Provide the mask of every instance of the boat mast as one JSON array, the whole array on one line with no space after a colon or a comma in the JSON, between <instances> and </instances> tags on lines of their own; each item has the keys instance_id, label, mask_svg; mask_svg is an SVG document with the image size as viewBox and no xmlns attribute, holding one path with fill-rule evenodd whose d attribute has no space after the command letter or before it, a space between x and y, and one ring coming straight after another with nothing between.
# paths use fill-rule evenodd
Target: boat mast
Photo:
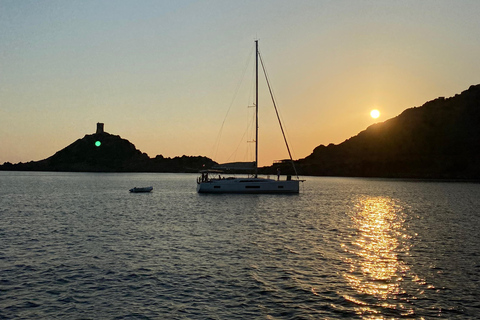
<instances>
[{"instance_id":1,"label":"boat mast","mask_svg":"<svg viewBox=\"0 0 480 320\"><path fill-rule=\"evenodd\" d=\"M256 67L255 65L256 71L256 91L255 106L256 122L256 126L255 147L255 178L257 178L258 174L258 54L258 40L255 40L256 52Z\"/></svg>"}]
</instances>

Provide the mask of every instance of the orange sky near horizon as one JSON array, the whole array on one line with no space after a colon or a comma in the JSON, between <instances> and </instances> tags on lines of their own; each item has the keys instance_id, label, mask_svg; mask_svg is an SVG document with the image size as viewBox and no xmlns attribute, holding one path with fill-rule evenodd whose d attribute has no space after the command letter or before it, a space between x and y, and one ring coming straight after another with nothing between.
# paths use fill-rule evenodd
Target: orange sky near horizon
<instances>
[{"instance_id":1,"label":"orange sky near horizon","mask_svg":"<svg viewBox=\"0 0 480 320\"><path fill-rule=\"evenodd\" d=\"M249 106L252 102L253 46L257 37L295 159L307 157L319 144L340 143L364 130L370 125L396 116L405 110L441 96L452 96L480 82L480 38L480 2L435 0L390 2L382 1L218 1L101 1L67 2L61 1L25 2L0 0L0 163L36 161L46 158L87 134L95 133L96 122L105 122L105 131L125 138L151 157L161 154L166 157L197 155L207 156L218 162L235 161L251 161L251 133L243 135L252 116ZM260 165L269 165L274 161L288 157L266 88L262 83L260 95ZM378 109L381 114L377 120L370 117L371 109ZM219 141L219 133L225 120Z\"/></svg>"}]
</instances>

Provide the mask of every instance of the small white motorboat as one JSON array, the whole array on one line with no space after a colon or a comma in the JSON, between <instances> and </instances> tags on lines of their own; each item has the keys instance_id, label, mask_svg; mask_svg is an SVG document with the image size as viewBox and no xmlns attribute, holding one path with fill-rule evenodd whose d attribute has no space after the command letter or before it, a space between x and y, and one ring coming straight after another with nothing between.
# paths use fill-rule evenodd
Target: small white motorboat
<instances>
[{"instance_id":1,"label":"small white motorboat","mask_svg":"<svg viewBox=\"0 0 480 320\"><path fill-rule=\"evenodd\" d=\"M149 187L135 187L129 190L130 192L135 193L147 193L152 191L153 189L153 187L151 186Z\"/></svg>"}]
</instances>

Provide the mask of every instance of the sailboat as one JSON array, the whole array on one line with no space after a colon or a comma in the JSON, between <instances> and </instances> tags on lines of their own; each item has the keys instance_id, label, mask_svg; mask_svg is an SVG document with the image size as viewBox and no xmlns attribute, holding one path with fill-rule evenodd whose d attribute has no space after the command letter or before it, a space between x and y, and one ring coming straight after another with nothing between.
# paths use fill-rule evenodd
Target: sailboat
<instances>
[{"instance_id":1,"label":"sailboat","mask_svg":"<svg viewBox=\"0 0 480 320\"><path fill-rule=\"evenodd\" d=\"M304 181L299 179L294 179L288 174L285 180L280 179L279 173L277 180L274 179L258 177L258 88L258 75L259 59L258 40L255 40L255 47L256 52L255 61L255 71L256 83L255 106L256 131L255 140L255 160L253 164L254 170L254 174L248 177L243 178L231 177L221 177L222 172L217 170L207 170L201 171L201 175L197 180L197 193L247 193L252 194L275 193L299 193L299 182ZM286 143L292 165L295 166L287 143ZM283 133L283 128L277 111L277 116ZM274 101L275 111L277 109ZM287 141L284 133L284 140ZM269 83L267 79L267 83L270 89Z\"/></svg>"}]
</instances>

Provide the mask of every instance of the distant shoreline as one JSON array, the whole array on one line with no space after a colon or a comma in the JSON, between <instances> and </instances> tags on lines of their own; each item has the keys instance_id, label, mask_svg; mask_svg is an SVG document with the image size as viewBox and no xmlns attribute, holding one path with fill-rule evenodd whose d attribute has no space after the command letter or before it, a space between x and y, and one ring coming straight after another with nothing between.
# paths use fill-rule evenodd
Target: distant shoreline
<instances>
[{"instance_id":1,"label":"distant shoreline","mask_svg":"<svg viewBox=\"0 0 480 320\"><path fill-rule=\"evenodd\" d=\"M417 182L429 182L436 183L434 182L457 183L480 183L480 179L464 179L426 178L409 178L387 177L374 177L352 176L342 176L320 175L302 175L298 175L302 177L325 178L341 178L356 179L379 180L394 181ZM151 173L160 174L189 174L194 175L199 172L164 172L130 171L132 172L124 171L120 171L116 172L110 171L52 171L45 170L43 171L35 170L9 170L0 168L0 172L21 172L26 173L30 172L35 173L77 173L120 174L153 174ZM274 175L273 174L264 173L259 175ZM243 173L237 173L237 175L246 175Z\"/></svg>"}]
</instances>

